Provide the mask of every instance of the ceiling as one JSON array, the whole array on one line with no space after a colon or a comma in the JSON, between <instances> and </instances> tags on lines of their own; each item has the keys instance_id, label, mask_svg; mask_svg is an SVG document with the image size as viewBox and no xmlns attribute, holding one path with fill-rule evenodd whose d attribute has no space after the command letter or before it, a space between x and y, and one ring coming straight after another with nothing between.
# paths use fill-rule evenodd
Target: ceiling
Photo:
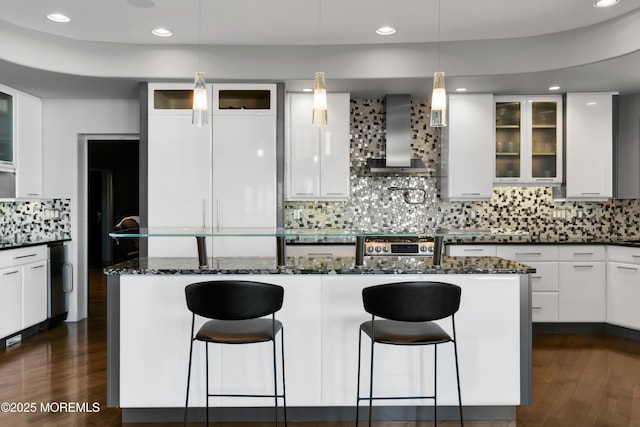
<instances>
[{"instance_id":1,"label":"ceiling","mask_svg":"<svg viewBox=\"0 0 640 427\"><path fill-rule=\"evenodd\" d=\"M593 0L400 0L393 2L386 0L121 0L97 1L77 0L0 0L0 82L44 98L136 98L138 81L189 81L197 69L205 72L209 81L285 81L287 90L298 91L309 85L314 71L326 71L328 91L347 91L358 97L375 97L390 93L405 93L428 97L434 71L443 70L447 75L447 90L464 85L471 92L514 93L546 93L549 85L561 85L561 91L618 91L622 93L640 93L640 0L621 0L617 6L603 9L593 7ZM49 12L61 12L72 18L70 23L54 23L45 18ZM150 33L156 26L171 29L173 37L159 38ZM374 31L385 24L398 29L393 36L379 36Z\"/></svg>"}]
</instances>

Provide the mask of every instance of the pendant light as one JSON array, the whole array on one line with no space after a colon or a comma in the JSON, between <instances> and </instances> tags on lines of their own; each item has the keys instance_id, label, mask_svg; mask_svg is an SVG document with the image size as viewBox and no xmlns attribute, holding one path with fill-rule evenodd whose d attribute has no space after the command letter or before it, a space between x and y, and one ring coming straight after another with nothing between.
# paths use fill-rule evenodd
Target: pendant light
<instances>
[{"instance_id":1,"label":"pendant light","mask_svg":"<svg viewBox=\"0 0 640 427\"><path fill-rule=\"evenodd\" d=\"M325 127L328 123L328 110L326 89L325 76L325 72L316 72L314 78L313 112L312 113L312 126L317 127ZM321 41L321 0L318 0L318 24L319 44Z\"/></svg>"},{"instance_id":2,"label":"pendant light","mask_svg":"<svg viewBox=\"0 0 640 427\"><path fill-rule=\"evenodd\" d=\"M431 103L430 126L433 127L447 127L447 116L446 112L447 108L447 104L445 84L445 73L441 71L434 72L433 88L432 92ZM440 22L440 0L438 0L438 69L440 69L440 31L441 27Z\"/></svg>"},{"instance_id":3,"label":"pendant light","mask_svg":"<svg viewBox=\"0 0 640 427\"><path fill-rule=\"evenodd\" d=\"M195 73L193 94L192 117L192 125L198 127L203 127L208 126L208 108L206 82L203 71L198 71ZM199 67L201 70L201 0L198 0L198 48Z\"/></svg>"}]
</instances>

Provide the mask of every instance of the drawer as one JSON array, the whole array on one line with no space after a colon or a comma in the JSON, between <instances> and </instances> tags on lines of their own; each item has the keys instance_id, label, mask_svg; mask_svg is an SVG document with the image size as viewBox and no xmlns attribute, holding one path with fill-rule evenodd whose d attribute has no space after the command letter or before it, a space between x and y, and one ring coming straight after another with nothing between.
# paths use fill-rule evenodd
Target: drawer
<instances>
[{"instance_id":1,"label":"drawer","mask_svg":"<svg viewBox=\"0 0 640 427\"><path fill-rule=\"evenodd\" d=\"M558 245L497 245L497 256L514 261L558 261Z\"/></svg>"},{"instance_id":2,"label":"drawer","mask_svg":"<svg viewBox=\"0 0 640 427\"><path fill-rule=\"evenodd\" d=\"M558 262L527 262L526 264L536 269L536 273L531 273L531 283L533 292L544 291L551 291L556 292L559 290L558 271Z\"/></svg>"},{"instance_id":3,"label":"drawer","mask_svg":"<svg viewBox=\"0 0 640 427\"><path fill-rule=\"evenodd\" d=\"M606 247L602 245L561 245L559 248L559 261L576 261L580 262L585 261L606 261Z\"/></svg>"},{"instance_id":4,"label":"drawer","mask_svg":"<svg viewBox=\"0 0 640 427\"><path fill-rule=\"evenodd\" d=\"M452 256L496 256L496 245L447 245L447 255Z\"/></svg>"},{"instance_id":5,"label":"drawer","mask_svg":"<svg viewBox=\"0 0 640 427\"><path fill-rule=\"evenodd\" d=\"M608 246L608 261L624 263L640 264L640 248L632 247L612 246Z\"/></svg>"},{"instance_id":6,"label":"drawer","mask_svg":"<svg viewBox=\"0 0 640 427\"><path fill-rule=\"evenodd\" d=\"M286 245L285 255L289 257L355 257L355 245L332 245L329 244L325 245Z\"/></svg>"},{"instance_id":7,"label":"drawer","mask_svg":"<svg viewBox=\"0 0 640 427\"><path fill-rule=\"evenodd\" d=\"M42 260L48 260L48 254L46 245L37 245L39 246L34 246L0 251L0 268L12 267Z\"/></svg>"},{"instance_id":8,"label":"drawer","mask_svg":"<svg viewBox=\"0 0 640 427\"><path fill-rule=\"evenodd\" d=\"M558 292L532 292L532 322L557 322L559 318L558 301Z\"/></svg>"}]
</instances>

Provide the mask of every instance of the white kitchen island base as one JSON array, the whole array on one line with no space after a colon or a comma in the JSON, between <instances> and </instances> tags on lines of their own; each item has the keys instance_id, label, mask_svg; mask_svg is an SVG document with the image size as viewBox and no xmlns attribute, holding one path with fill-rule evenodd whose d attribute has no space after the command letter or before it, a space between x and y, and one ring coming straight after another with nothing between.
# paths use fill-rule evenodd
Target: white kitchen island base
<instances>
[{"instance_id":1,"label":"white kitchen island base","mask_svg":"<svg viewBox=\"0 0 640 427\"><path fill-rule=\"evenodd\" d=\"M198 281L232 279L253 280L282 285L285 289L284 305L276 317L284 323L287 401L290 420L355 420L358 331L359 324L370 318L362 306L361 292L364 287L384 283L418 280L450 282L462 287L461 307L456 316L463 406L466 419L515 419L515 406L531 402L531 334L529 274L133 274L119 273L108 275L108 406L122 408L123 422L180 421L185 398L191 314L186 308L184 286ZM210 351L210 385L212 393L272 393L271 349L266 343L249 346L211 346ZM374 395L428 394L432 389L433 347L380 346L376 353L377 362L374 374ZM212 421L265 421L273 418L273 399L214 398L210 400ZM452 345L439 346L438 382L439 414L457 418L457 397ZM381 420L428 419L432 417L431 400L418 401L376 401L375 418ZM190 399L191 419L204 418L204 345L195 344ZM363 345L363 361L368 359L368 346ZM450 320L440 323L450 332ZM368 383L367 374L363 372L363 385Z\"/></svg>"}]
</instances>

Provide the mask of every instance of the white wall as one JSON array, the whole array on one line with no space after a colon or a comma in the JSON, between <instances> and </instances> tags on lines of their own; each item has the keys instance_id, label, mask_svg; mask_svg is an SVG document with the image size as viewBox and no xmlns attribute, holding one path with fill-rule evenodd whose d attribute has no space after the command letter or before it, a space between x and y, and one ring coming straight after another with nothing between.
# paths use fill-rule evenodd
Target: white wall
<instances>
[{"instance_id":1,"label":"white wall","mask_svg":"<svg viewBox=\"0 0 640 427\"><path fill-rule=\"evenodd\" d=\"M86 185L81 185L81 179L87 179L79 171L79 167L86 169L86 147L79 147L79 135L94 134L104 135L111 134L137 134L139 130L139 104L136 100L43 99L43 198L71 198L71 225L72 238L69 255L74 267L74 290L70 295L68 320L73 321L81 320L87 316L87 244L85 236L86 224L78 223L86 202Z\"/></svg>"}]
</instances>

